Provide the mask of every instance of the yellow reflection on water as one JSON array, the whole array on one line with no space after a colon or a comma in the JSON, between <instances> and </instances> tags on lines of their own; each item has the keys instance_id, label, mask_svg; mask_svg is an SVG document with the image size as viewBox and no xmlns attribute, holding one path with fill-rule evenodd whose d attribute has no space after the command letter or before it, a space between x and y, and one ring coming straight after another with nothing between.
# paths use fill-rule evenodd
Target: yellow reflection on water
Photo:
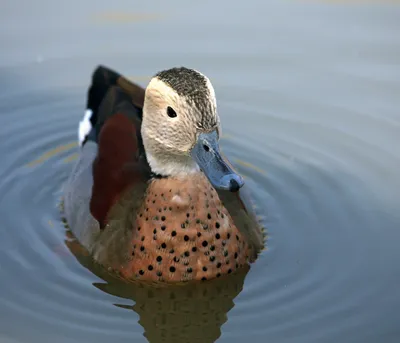
<instances>
[{"instance_id":1,"label":"yellow reflection on water","mask_svg":"<svg viewBox=\"0 0 400 343\"><path fill-rule=\"evenodd\" d=\"M78 159L79 154L77 153L73 153L75 154L72 154L64 159L63 162L65 163L69 163Z\"/></svg>"},{"instance_id":2,"label":"yellow reflection on water","mask_svg":"<svg viewBox=\"0 0 400 343\"><path fill-rule=\"evenodd\" d=\"M235 159L235 162L240 165L247 168L252 169L257 172L264 175L266 174L266 171L250 163L239 159Z\"/></svg>"},{"instance_id":3,"label":"yellow reflection on water","mask_svg":"<svg viewBox=\"0 0 400 343\"><path fill-rule=\"evenodd\" d=\"M72 143L65 144L57 147L46 152L39 157L39 158L28 163L27 164L28 167L33 167L43 163L52 157L56 156L58 154L76 147L78 146L78 142L70 142Z\"/></svg>"}]
</instances>

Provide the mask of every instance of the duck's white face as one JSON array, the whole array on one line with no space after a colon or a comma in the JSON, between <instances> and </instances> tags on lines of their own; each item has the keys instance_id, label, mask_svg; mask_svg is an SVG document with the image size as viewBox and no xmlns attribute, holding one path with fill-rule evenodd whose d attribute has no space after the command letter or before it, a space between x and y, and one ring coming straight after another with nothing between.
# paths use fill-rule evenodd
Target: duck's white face
<instances>
[{"instance_id":1,"label":"duck's white face","mask_svg":"<svg viewBox=\"0 0 400 343\"><path fill-rule=\"evenodd\" d=\"M218 143L220 132L220 121L217 113L215 93L210 81L202 74L193 70L185 68L174 68L159 73L152 79L146 89L143 111L142 134L147 159L153 172L165 176L172 176L185 175L202 170L216 188L235 190L243 186L243 179L235 173L227 161L223 159L219 151Z\"/></svg>"}]
</instances>

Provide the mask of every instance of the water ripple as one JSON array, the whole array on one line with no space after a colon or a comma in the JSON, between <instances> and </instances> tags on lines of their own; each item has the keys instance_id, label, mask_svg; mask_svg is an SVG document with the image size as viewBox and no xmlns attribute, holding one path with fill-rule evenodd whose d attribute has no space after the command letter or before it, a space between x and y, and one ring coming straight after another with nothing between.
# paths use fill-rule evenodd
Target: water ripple
<instances>
[{"instance_id":1,"label":"water ripple","mask_svg":"<svg viewBox=\"0 0 400 343\"><path fill-rule=\"evenodd\" d=\"M1 217L0 242L0 337L23 342L55 341L60 342L203 342L266 342L390 342L399 337L399 240L400 151L397 147L400 134L395 70L386 62L395 60L396 50L390 44L389 29L383 27L376 35L384 40L381 48L379 39L355 30L348 17L328 31L310 33L313 21L303 18L303 8L295 8L309 39L285 44L293 24L286 21L286 4L267 21L261 11L259 20L244 23L241 16L211 37L190 31L190 24L184 32L173 22L169 22L175 34L168 43L143 42L155 55L145 53L118 40L109 39L111 48L102 45L90 50L68 52L62 57L51 53L45 63L15 62L18 67L0 68L13 86L0 97L0 111L3 121L0 130L0 211ZM105 60L126 66L129 75L133 55L147 62L142 75L153 75L154 64L159 67L160 49L166 64L190 62L195 66L209 66L215 80L223 129L222 148L245 179L254 198L257 214L267 228L267 247L249 270L200 285L157 289L141 284L124 282L94 263L63 225L58 208L63 184L67 178L77 155L77 124L83 113L88 76L100 50ZM263 26L269 41L281 26L280 38L271 49L259 51L266 43L257 39L251 43L248 28ZM131 14L101 12L93 19L107 22L110 30L114 23L146 19ZM337 31L347 29L352 33L345 37L336 65L329 67L327 60L339 43ZM221 27L220 18L207 11L210 27ZM225 48L216 37L236 33L243 45L232 39L223 40ZM374 67L394 72L375 76ZM182 40L193 45L190 52L181 47ZM359 64L357 50L369 56ZM206 41L207 50L192 37ZM149 24L147 35L153 35L153 27ZM40 83L44 74L48 83ZM271 19L275 26L267 28ZM192 16L180 20L192 21ZM77 64L80 71L72 72ZM247 66L238 68L246 60Z\"/></svg>"}]
</instances>

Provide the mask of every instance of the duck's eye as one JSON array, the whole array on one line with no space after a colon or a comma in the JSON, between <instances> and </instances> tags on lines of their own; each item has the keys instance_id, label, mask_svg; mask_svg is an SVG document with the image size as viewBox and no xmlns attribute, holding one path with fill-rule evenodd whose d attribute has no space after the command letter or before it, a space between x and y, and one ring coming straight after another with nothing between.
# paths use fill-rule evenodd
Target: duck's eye
<instances>
[{"instance_id":1,"label":"duck's eye","mask_svg":"<svg viewBox=\"0 0 400 343\"><path fill-rule=\"evenodd\" d=\"M174 118L178 116L177 115L174 109L173 108L168 106L167 109L167 113L170 118Z\"/></svg>"}]
</instances>

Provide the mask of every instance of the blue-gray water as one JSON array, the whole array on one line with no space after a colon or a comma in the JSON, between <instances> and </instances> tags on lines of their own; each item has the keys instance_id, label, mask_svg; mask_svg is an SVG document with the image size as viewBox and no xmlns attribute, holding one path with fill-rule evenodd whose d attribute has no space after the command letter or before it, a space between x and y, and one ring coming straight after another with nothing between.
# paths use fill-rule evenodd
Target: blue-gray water
<instances>
[{"instance_id":1,"label":"blue-gray water","mask_svg":"<svg viewBox=\"0 0 400 343\"><path fill-rule=\"evenodd\" d=\"M161 342L179 331L188 336L187 342L248 342L310 343L319 342L367 343L400 341L400 41L400 5L395 1L234 1L117 1L100 3L96 1L7 1L2 2L0 16L0 336L0 342L147 342ZM61 222L58 207L62 186L73 165L76 151L77 125L84 112L86 92L92 70L99 62L112 67L144 85L156 71L178 65L196 68L209 76L215 86L224 134L222 148L246 179L269 235L268 246L243 280L232 279L220 287L231 287L227 298L208 296L214 287L196 292L176 305L169 295L135 290L133 296L117 285L112 290L85 264L81 264L65 245L65 230ZM168 307L165 318L159 318L157 307ZM208 300L203 304L198 292ZM179 342L170 337L165 342Z\"/></svg>"}]
</instances>

